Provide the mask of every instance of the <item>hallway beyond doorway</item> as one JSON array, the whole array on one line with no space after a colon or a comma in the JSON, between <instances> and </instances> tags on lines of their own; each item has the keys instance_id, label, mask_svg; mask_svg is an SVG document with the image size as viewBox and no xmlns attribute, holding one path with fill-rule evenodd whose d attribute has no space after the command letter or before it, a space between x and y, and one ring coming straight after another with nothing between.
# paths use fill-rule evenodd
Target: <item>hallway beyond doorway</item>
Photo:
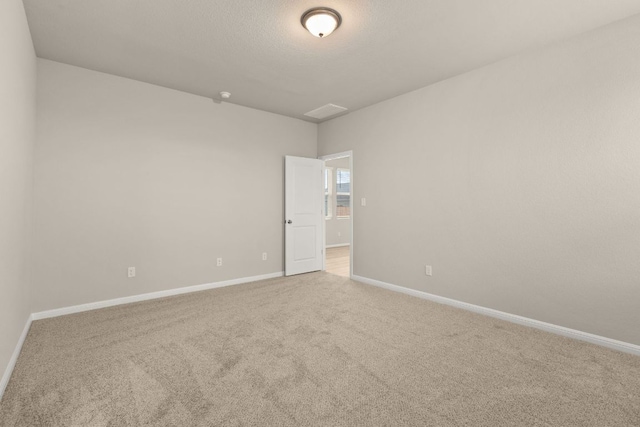
<instances>
[{"instance_id":1,"label":"hallway beyond doorway","mask_svg":"<svg viewBox=\"0 0 640 427\"><path fill-rule=\"evenodd\" d=\"M331 248L326 248L326 271L329 273L345 277L349 277L350 261L350 245Z\"/></svg>"}]
</instances>

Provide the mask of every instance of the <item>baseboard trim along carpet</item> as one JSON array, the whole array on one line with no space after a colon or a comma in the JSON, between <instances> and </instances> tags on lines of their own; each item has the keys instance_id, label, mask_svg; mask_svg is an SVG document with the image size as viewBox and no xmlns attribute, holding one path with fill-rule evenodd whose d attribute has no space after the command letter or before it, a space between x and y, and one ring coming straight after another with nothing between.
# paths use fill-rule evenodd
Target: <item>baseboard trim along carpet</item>
<instances>
[{"instance_id":1,"label":"baseboard trim along carpet","mask_svg":"<svg viewBox=\"0 0 640 427\"><path fill-rule=\"evenodd\" d=\"M0 380L0 400L1 400L10 378L12 374L19 355L21 351L29 330L33 319L33 315L29 315L26 322L25 326L7 366L1 379Z\"/></svg>"},{"instance_id":2,"label":"baseboard trim along carpet","mask_svg":"<svg viewBox=\"0 0 640 427\"><path fill-rule=\"evenodd\" d=\"M530 327L563 336L587 342L620 351L640 356L640 346L634 344L616 340L609 338L560 326L484 307L408 288L360 276L353 275L352 280L397 292L428 300L496 318L521 325Z\"/></svg>"},{"instance_id":3,"label":"baseboard trim along carpet","mask_svg":"<svg viewBox=\"0 0 640 427\"><path fill-rule=\"evenodd\" d=\"M205 284L171 289L167 290L131 296L72 306L40 312L32 313L32 320L38 320L103 308L119 305L149 300L183 294L224 287L268 279L282 277L284 273L281 271L262 275L240 278Z\"/></svg>"}]
</instances>

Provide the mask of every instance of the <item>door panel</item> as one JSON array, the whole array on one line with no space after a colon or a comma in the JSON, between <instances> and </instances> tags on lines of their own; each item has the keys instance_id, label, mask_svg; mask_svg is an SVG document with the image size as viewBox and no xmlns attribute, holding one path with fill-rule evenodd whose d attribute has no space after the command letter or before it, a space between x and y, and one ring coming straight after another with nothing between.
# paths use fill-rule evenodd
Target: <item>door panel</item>
<instances>
[{"instance_id":1,"label":"door panel","mask_svg":"<svg viewBox=\"0 0 640 427\"><path fill-rule=\"evenodd\" d=\"M294 239L294 262L302 261L314 258L316 254L316 241L315 237L316 231L316 227L293 227Z\"/></svg>"},{"instance_id":2,"label":"door panel","mask_svg":"<svg viewBox=\"0 0 640 427\"><path fill-rule=\"evenodd\" d=\"M289 156L285 156L285 276L315 271L322 269L322 249L323 222L322 203L323 199L322 178L323 163L321 160Z\"/></svg>"}]
</instances>

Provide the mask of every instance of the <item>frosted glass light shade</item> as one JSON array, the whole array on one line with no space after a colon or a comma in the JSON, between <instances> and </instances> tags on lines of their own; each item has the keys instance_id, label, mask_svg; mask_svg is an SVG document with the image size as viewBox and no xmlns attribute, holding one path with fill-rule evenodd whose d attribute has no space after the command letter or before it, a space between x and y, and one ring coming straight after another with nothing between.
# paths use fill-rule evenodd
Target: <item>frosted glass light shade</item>
<instances>
[{"instance_id":1,"label":"frosted glass light shade","mask_svg":"<svg viewBox=\"0 0 640 427\"><path fill-rule=\"evenodd\" d=\"M332 9L326 8L314 8L304 13L301 19L302 24L310 33L316 37L322 38L331 34L334 30L340 26L341 22L341 18L338 12Z\"/></svg>"}]
</instances>

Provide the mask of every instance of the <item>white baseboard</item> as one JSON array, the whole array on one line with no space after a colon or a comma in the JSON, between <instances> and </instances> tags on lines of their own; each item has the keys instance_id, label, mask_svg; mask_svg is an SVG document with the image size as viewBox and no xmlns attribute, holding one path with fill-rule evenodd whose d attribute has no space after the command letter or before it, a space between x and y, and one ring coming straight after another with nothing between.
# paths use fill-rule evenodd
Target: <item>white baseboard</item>
<instances>
[{"instance_id":1,"label":"white baseboard","mask_svg":"<svg viewBox=\"0 0 640 427\"><path fill-rule=\"evenodd\" d=\"M635 344L624 342L552 324L484 307L463 302L392 284L360 276L354 275L352 280L398 292L439 303L459 308L514 323L538 329L559 335L583 341L620 351L640 356L640 346Z\"/></svg>"},{"instance_id":2,"label":"white baseboard","mask_svg":"<svg viewBox=\"0 0 640 427\"><path fill-rule=\"evenodd\" d=\"M143 294L120 298L78 305L45 311L34 313L32 315L32 320L38 320L97 309L136 302L200 291L218 288L240 284L262 280L279 277L283 277L283 272L276 272L257 276L247 277L211 283L191 286Z\"/></svg>"},{"instance_id":3,"label":"white baseboard","mask_svg":"<svg viewBox=\"0 0 640 427\"><path fill-rule=\"evenodd\" d=\"M341 247L350 246L350 244L348 243L344 243L342 244L326 245L325 248L332 248Z\"/></svg>"},{"instance_id":4,"label":"white baseboard","mask_svg":"<svg viewBox=\"0 0 640 427\"><path fill-rule=\"evenodd\" d=\"M0 381L0 401L8 384L12 374L19 355L31 325L33 316L29 315L26 322L25 326L7 366L3 375Z\"/></svg>"}]
</instances>

